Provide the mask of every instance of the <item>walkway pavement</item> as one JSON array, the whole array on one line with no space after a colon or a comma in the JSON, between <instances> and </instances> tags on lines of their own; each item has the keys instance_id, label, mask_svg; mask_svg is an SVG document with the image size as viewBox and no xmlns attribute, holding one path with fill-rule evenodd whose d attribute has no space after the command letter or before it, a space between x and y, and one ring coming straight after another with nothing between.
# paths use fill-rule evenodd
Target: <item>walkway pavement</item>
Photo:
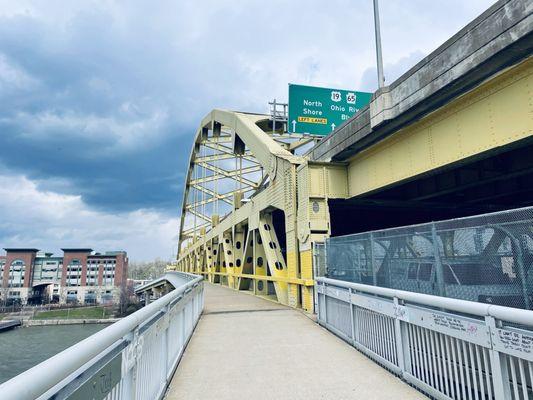
<instances>
[{"instance_id":1,"label":"walkway pavement","mask_svg":"<svg viewBox=\"0 0 533 400\"><path fill-rule=\"evenodd\" d=\"M205 283L205 306L204 311L169 388L167 400L221 400L252 399L256 400L287 399L295 400L394 399L426 399L424 396L370 360L346 343L318 325L307 316L300 312L245 293L241 293L219 286Z\"/></svg>"}]
</instances>

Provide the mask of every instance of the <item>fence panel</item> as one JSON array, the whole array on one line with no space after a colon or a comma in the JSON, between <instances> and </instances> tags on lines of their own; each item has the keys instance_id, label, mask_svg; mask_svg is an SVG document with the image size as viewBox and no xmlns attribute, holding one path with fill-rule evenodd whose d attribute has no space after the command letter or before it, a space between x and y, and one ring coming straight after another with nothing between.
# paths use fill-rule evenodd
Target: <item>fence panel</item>
<instances>
[{"instance_id":1,"label":"fence panel","mask_svg":"<svg viewBox=\"0 0 533 400\"><path fill-rule=\"evenodd\" d=\"M436 222L388 229L330 238L326 240L325 246L316 248L316 260L327 264L316 269L316 275L352 282L485 303L525 309L533 309L533 207ZM325 249L325 254L320 254Z\"/></svg>"},{"instance_id":2,"label":"fence panel","mask_svg":"<svg viewBox=\"0 0 533 400\"><path fill-rule=\"evenodd\" d=\"M316 287L318 295L318 322L388 369L431 396L440 399L533 399L533 311L501 306L483 304L431 295L415 293L318 277Z\"/></svg>"}]
</instances>

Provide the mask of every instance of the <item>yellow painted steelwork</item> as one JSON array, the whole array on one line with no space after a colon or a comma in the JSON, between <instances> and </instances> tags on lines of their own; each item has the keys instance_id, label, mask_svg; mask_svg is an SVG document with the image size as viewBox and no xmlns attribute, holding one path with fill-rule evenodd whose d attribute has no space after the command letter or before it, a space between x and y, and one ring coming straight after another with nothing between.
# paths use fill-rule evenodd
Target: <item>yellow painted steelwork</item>
<instances>
[{"instance_id":1,"label":"yellow painted steelwork","mask_svg":"<svg viewBox=\"0 0 533 400\"><path fill-rule=\"evenodd\" d=\"M329 200L351 198L441 168L495 148L516 142L533 135L533 62L530 58L482 83L466 94L451 101L422 119L391 134L385 139L358 153L346 163L322 163L309 161L306 157L293 155L293 151L313 139L279 132L268 132L268 116L216 110L204 118L197 133L191 154L182 208L178 260L173 268L204 275L210 282L223 284L237 290L247 290L257 295L272 297L285 304L313 312L313 245L331 235ZM226 178L233 181L230 190L224 191L215 183ZM280 234L274 230L275 214L284 233L285 243L279 241ZM221 213L218 203L226 204L227 210Z\"/></svg>"},{"instance_id":2,"label":"yellow painted steelwork","mask_svg":"<svg viewBox=\"0 0 533 400\"><path fill-rule=\"evenodd\" d=\"M348 174L348 183L349 197L354 197L447 165L492 149L509 144L533 135L533 59L531 58L489 80L463 96L454 100L421 120L412 124L366 150L356 155L349 161Z\"/></svg>"},{"instance_id":3,"label":"yellow painted steelwork","mask_svg":"<svg viewBox=\"0 0 533 400\"><path fill-rule=\"evenodd\" d=\"M177 269L202 274L211 282L223 284L238 290L249 290L259 295L274 296L279 302L295 307L300 307L302 302L298 293L305 293L312 298L312 291L299 288L313 286L312 276L302 280L299 270L297 230L296 225L297 210L296 203L296 168L306 160L289 152L308 142L309 138L265 131L261 126L269 119L265 116L218 110L213 110L202 122L198 130L191 154L182 208ZM285 243L280 243L274 227L273 215L282 212ZM229 203L231 207L224 212L218 207L221 202ZM311 300L306 298L305 304L310 304Z\"/></svg>"}]
</instances>

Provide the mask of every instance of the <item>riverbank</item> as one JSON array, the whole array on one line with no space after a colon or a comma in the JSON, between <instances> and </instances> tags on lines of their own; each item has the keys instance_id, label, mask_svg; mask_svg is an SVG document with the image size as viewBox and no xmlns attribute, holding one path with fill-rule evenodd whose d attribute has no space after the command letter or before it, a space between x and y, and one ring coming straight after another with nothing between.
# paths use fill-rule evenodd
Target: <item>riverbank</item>
<instances>
[{"instance_id":1,"label":"riverbank","mask_svg":"<svg viewBox=\"0 0 533 400\"><path fill-rule=\"evenodd\" d=\"M27 312L23 314L8 315L4 316L4 320L0 322L0 332L3 325L7 328L15 325L14 322L23 327L40 326L69 325L102 324L111 324L121 319L113 316L112 309L100 306L86 307L38 311Z\"/></svg>"},{"instance_id":2,"label":"riverbank","mask_svg":"<svg viewBox=\"0 0 533 400\"><path fill-rule=\"evenodd\" d=\"M31 319L34 320L58 320L62 319L81 320L98 320L111 318L113 316L111 308L100 306L92 306L90 307L70 308L53 310L41 311L36 312Z\"/></svg>"},{"instance_id":3,"label":"riverbank","mask_svg":"<svg viewBox=\"0 0 533 400\"><path fill-rule=\"evenodd\" d=\"M108 318L104 319L28 319L22 321L22 327L39 326L67 325L93 324L110 324L118 321L122 318Z\"/></svg>"},{"instance_id":4,"label":"riverbank","mask_svg":"<svg viewBox=\"0 0 533 400\"><path fill-rule=\"evenodd\" d=\"M34 321L41 320L45 320L54 321L49 324L55 325L59 324L57 320L72 320L74 324L99 323L115 322L117 319L114 312L113 307L93 306L86 307L67 308L43 310L39 308L28 308L20 312L10 313L0 315L0 320L18 320L25 321L30 320ZM50 325L46 323L41 324L36 322L31 325Z\"/></svg>"}]
</instances>

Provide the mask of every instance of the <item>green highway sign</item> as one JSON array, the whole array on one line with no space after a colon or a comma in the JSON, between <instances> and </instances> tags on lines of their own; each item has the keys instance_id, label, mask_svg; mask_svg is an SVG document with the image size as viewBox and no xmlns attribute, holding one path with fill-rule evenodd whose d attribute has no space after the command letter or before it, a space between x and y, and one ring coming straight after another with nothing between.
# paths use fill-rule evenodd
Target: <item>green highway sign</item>
<instances>
[{"instance_id":1,"label":"green highway sign","mask_svg":"<svg viewBox=\"0 0 533 400\"><path fill-rule=\"evenodd\" d=\"M358 110L367 105L370 101L372 93L344 90L289 84L289 102L288 131L291 133L307 133L317 135L327 135L344 122L354 115Z\"/></svg>"}]
</instances>

